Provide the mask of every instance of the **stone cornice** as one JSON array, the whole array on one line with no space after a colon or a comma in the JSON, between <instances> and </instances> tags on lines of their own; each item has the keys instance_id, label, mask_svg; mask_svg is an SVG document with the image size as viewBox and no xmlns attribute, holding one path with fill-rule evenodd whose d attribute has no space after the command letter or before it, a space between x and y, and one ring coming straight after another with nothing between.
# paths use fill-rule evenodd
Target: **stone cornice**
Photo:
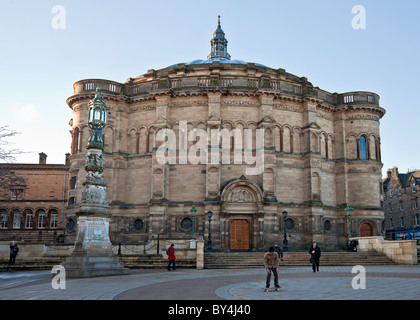
<instances>
[{"instance_id":1,"label":"stone cornice","mask_svg":"<svg viewBox=\"0 0 420 320\"><path fill-rule=\"evenodd\" d=\"M5 164L0 164L0 168L19 170L60 170L65 171L69 170L70 166L69 165L53 164L47 165L49 164L17 164L7 163Z\"/></svg>"}]
</instances>

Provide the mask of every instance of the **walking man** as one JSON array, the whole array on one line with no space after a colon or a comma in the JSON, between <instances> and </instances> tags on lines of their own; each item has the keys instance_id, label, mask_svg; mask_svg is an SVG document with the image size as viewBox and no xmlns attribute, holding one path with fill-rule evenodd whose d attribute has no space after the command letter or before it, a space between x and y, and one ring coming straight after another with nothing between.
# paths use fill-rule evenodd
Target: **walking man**
<instances>
[{"instance_id":1,"label":"walking man","mask_svg":"<svg viewBox=\"0 0 420 320\"><path fill-rule=\"evenodd\" d=\"M319 271L319 260L321 256L321 251L319 247L317 246L316 242L313 242L312 246L309 248L309 252L311 255L311 260L310 258L312 265L312 269L314 273L317 271Z\"/></svg>"},{"instance_id":2,"label":"walking man","mask_svg":"<svg viewBox=\"0 0 420 320\"><path fill-rule=\"evenodd\" d=\"M12 241L10 245L10 255L7 270L10 266L14 266L16 257L18 255L19 249L15 241Z\"/></svg>"},{"instance_id":3,"label":"walking man","mask_svg":"<svg viewBox=\"0 0 420 320\"><path fill-rule=\"evenodd\" d=\"M275 251L273 246L271 246L268 251L264 256L264 262L267 274L266 281L266 286L265 291L269 291L268 290L270 286L271 276L272 272L274 275L274 285L276 290L280 288L279 284L278 283L279 261L279 257L278 255Z\"/></svg>"},{"instance_id":4,"label":"walking man","mask_svg":"<svg viewBox=\"0 0 420 320\"><path fill-rule=\"evenodd\" d=\"M175 270L175 261L176 259L174 249L174 244L172 243L170 247L168 249L169 253L168 258L169 261L167 269L170 271L171 265L172 263L172 270Z\"/></svg>"},{"instance_id":5,"label":"walking man","mask_svg":"<svg viewBox=\"0 0 420 320\"><path fill-rule=\"evenodd\" d=\"M283 252L280 247L279 247L277 242L275 242L274 246L274 250L278 255L280 259L280 261L283 261Z\"/></svg>"}]
</instances>

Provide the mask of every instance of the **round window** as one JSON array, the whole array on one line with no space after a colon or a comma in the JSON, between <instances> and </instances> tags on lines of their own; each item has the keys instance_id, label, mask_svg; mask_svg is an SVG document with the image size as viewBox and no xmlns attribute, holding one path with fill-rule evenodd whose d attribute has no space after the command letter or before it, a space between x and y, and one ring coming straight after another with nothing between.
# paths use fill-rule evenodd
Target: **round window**
<instances>
[{"instance_id":1,"label":"round window","mask_svg":"<svg viewBox=\"0 0 420 320\"><path fill-rule=\"evenodd\" d=\"M324 230L326 231L330 231L331 229L331 224L329 220L325 220L324 223Z\"/></svg>"},{"instance_id":2,"label":"round window","mask_svg":"<svg viewBox=\"0 0 420 320\"><path fill-rule=\"evenodd\" d=\"M136 231L141 231L143 229L143 225L144 225L142 220L140 219L136 219L134 222L134 227Z\"/></svg>"},{"instance_id":3,"label":"round window","mask_svg":"<svg viewBox=\"0 0 420 320\"><path fill-rule=\"evenodd\" d=\"M183 218L181 221L181 227L182 229L187 231L192 230L192 220L189 218Z\"/></svg>"},{"instance_id":4,"label":"round window","mask_svg":"<svg viewBox=\"0 0 420 320\"><path fill-rule=\"evenodd\" d=\"M287 230L291 230L294 229L294 221L292 219L288 218L287 220L286 218L285 225L285 226Z\"/></svg>"}]
</instances>

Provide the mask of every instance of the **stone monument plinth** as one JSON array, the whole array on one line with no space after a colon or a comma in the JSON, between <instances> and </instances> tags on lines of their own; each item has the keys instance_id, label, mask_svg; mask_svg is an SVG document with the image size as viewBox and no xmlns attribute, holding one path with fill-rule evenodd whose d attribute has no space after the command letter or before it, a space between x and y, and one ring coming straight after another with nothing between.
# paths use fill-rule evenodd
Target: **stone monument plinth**
<instances>
[{"instance_id":1,"label":"stone monument plinth","mask_svg":"<svg viewBox=\"0 0 420 320\"><path fill-rule=\"evenodd\" d=\"M85 182L83 182L83 189L80 209L77 213L77 232L74 250L71 255L64 264L66 271L66 276L71 278L78 277L89 277L128 274L128 271L114 254L112 250L112 244L109 237L109 223L110 215L108 202L106 192L106 186L102 178L103 166L103 144L101 136L101 130L105 127L106 115L105 103L101 98L99 89L98 88L95 97L89 104L89 126L93 131L87 146L87 153L85 159L85 169L87 173Z\"/></svg>"}]
</instances>

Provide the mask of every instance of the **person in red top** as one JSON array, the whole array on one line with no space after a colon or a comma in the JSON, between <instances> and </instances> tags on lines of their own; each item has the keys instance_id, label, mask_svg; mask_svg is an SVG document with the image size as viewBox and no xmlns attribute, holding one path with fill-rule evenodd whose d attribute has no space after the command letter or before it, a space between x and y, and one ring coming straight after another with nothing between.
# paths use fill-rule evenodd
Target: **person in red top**
<instances>
[{"instance_id":1,"label":"person in red top","mask_svg":"<svg viewBox=\"0 0 420 320\"><path fill-rule=\"evenodd\" d=\"M169 261L167 270L170 271L171 263L172 265L172 270L175 270L175 261L176 259L174 249L174 245L173 242L169 248L168 247L169 253L168 257Z\"/></svg>"}]
</instances>

